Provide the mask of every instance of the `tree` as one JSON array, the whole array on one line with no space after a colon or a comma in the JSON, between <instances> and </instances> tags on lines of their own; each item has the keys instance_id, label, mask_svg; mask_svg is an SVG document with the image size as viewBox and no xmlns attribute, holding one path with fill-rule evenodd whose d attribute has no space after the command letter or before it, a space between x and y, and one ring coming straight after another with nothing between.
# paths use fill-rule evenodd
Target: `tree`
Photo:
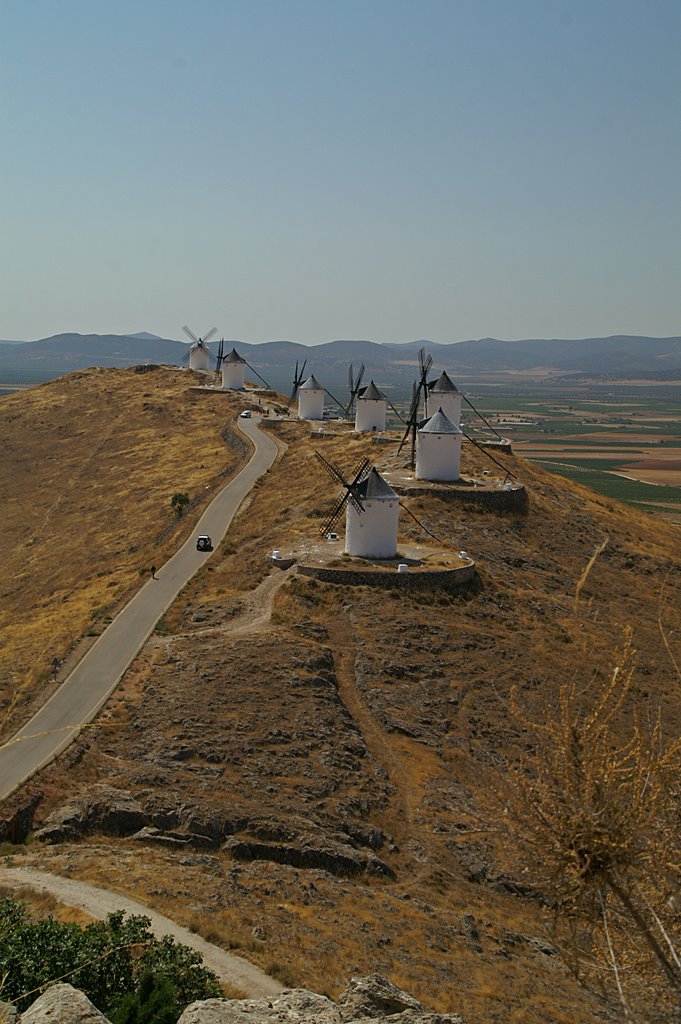
<instances>
[{"instance_id":1,"label":"tree","mask_svg":"<svg viewBox=\"0 0 681 1024\"><path fill-rule=\"evenodd\" d=\"M74 924L63 924L50 917L37 922L30 922L25 906L16 900L0 899L0 978L4 978L3 999L14 1002L22 1012L50 984L63 979L82 990L107 1017L115 1013L126 995L140 995L140 1006L148 1002L155 986L158 1000L167 989L158 979L163 977L173 989L176 1013L174 1020L189 1002L221 995L219 985L214 974L203 966L200 955L167 935L158 941L151 932L149 919L143 916L125 916L123 912L111 913L104 922L97 922L82 928ZM145 981L146 996L142 1000L141 983L146 974L154 979L152 990ZM162 1017L153 1024L168 1024Z\"/></svg>"},{"instance_id":2,"label":"tree","mask_svg":"<svg viewBox=\"0 0 681 1024\"><path fill-rule=\"evenodd\" d=\"M186 509L190 502L190 499L188 494L184 492L178 492L172 495L170 503L178 519L182 517Z\"/></svg>"}]
</instances>

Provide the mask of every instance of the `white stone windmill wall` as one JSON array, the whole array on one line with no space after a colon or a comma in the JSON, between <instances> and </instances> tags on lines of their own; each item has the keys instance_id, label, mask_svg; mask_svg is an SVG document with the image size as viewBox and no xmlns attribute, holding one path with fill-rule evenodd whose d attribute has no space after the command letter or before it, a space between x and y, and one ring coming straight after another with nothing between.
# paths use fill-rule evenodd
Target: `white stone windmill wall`
<instances>
[{"instance_id":1,"label":"white stone windmill wall","mask_svg":"<svg viewBox=\"0 0 681 1024\"><path fill-rule=\"evenodd\" d=\"M244 386L246 362L237 352L234 347L231 352L223 359L221 368L222 378L222 387L226 389L235 390L243 390Z\"/></svg>"},{"instance_id":2,"label":"white stone windmill wall","mask_svg":"<svg viewBox=\"0 0 681 1024\"><path fill-rule=\"evenodd\" d=\"M319 420L323 419L324 399L324 389L316 380L312 374L305 382L301 384L298 393L298 418L302 419Z\"/></svg>"},{"instance_id":3,"label":"white stone windmill wall","mask_svg":"<svg viewBox=\"0 0 681 1024\"><path fill-rule=\"evenodd\" d=\"M460 476L460 466L462 431L445 413L441 408L417 431L416 462L415 471L417 479L437 481L449 481L458 480Z\"/></svg>"},{"instance_id":4,"label":"white stone windmill wall","mask_svg":"<svg viewBox=\"0 0 681 1024\"><path fill-rule=\"evenodd\" d=\"M365 480L360 483L355 492L364 509L360 514L352 502L348 500L346 518L345 552L358 557L384 559L396 557L399 514L399 500L397 494L373 467Z\"/></svg>"},{"instance_id":5,"label":"white stone windmill wall","mask_svg":"<svg viewBox=\"0 0 681 1024\"><path fill-rule=\"evenodd\" d=\"M461 394L444 370L428 393L426 405L426 415L432 417L440 408L455 425L459 426L461 421Z\"/></svg>"},{"instance_id":6,"label":"white stone windmill wall","mask_svg":"<svg viewBox=\"0 0 681 1024\"><path fill-rule=\"evenodd\" d=\"M208 349L203 345L196 344L191 347L189 358L189 368L192 370L205 371L209 370L210 364L210 355Z\"/></svg>"},{"instance_id":7,"label":"white stone windmill wall","mask_svg":"<svg viewBox=\"0 0 681 1024\"><path fill-rule=\"evenodd\" d=\"M356 397L355 432L384 431L386 418L386 400L372 380L362 394Z\"/></svg>"}]
</instances>

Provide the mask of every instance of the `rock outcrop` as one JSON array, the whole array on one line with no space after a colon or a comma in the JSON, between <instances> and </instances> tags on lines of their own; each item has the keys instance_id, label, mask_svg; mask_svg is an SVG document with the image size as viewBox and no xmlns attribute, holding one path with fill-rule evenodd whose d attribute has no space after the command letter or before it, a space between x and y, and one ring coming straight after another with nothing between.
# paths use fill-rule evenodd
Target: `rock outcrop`
<instances>
[{"instance_id":1,"label":"rock outcrop","mask_svg":"<svg viewBox=\"0 0 681 1024\"><path fill-rule=\"evenodd\" d=\"M57 984L47 989L19 1018L20 1024L109 1024L107 1019L91 1002L84 994L68 984Z\"/></svg>"},{"instance_id":2,"label":"rock outcrop","mask_svg":"<svg viewBox=\"0 0 681 1024\"><path fill-rule=\"evenodd\" d=\"M186 1007L177 1024L302 1024L358 1024L365 1021L372 1021L376 1024L464 1024L459 1016L448 1014L439 1014L428 1011L415 999L379 975L375 974L367 977L353 978L336 1003L326 997L304 990L287 990L280 997L252 1000L229 1000L215 999L194 1003Z\"/></svg>"},{"instance_id":3,"label":"rock outcrop","mask_svg":"<svg viewBox=\"0 0 681 1024\"><path fill-rule=\"evenodd\" d=\"M279 997L250 1000L211 999L196 1002L187 1007L179 1018L178 1024L357 1024L368 1020L378 1024L464 1024L457 1015L430 1013L414 998L375 973L364 978L353 978L336 1003L324 996L302 989L287 990ZM67 984L57 984L47 989L19 1018L13 1008L0 1003L0 1023L5 1024L109 1024L108 1020L93 1005L85 995Z\"/></svg>"}]
</instances>

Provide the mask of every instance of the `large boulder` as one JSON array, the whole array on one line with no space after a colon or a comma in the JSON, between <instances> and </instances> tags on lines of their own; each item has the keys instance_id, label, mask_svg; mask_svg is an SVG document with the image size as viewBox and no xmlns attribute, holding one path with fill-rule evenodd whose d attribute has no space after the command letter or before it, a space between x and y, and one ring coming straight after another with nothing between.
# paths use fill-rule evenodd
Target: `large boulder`
<instances>
[{"instance_id":1,"label":"large boulder","mask_svg":"<svg viewBox=\"0 0 681 1024\"><path fill-rule=\"evenodd\" d=\"M57 984L47 989L20 1017L21 1024L109 1024L108 1020L91 1002L83 993L68 984Z\"/></svg>"},{"instance_id":2,"label":"large boulder","mask_svg":"<svg viewBox=\"0 0 681 1024\"><path fill-rule=\"evenodd\" d=\"M93 785L83 791L48 817L43 827L35 832L35 839L48 842L59 842L72 840L92 831L119 836L130 835L140 830L146 822L145 814L136 799L129 793L107 785Z\"/></svg>"},{"instance_id":3,"label":"large boulder","mask_svg":"<svg viewBox=\"0 0 681 1024\"><path fill-rule=\"evenodd\" d=\"M397 1014L410 1010L424 1013L424 1008L416 999L378 974L374 974L364 977L352 978L348 986L340 996L338 1000L344 1022L360 1018L374 1018Z\"/></svg>"},{"instance_id":4,"label":"large boulder","mask_svg":"<svg viewBox=\"0 0 681 1024\"><path fill-rule=\"evenodd\" d=\"M178 1024L276 1024L343 1024L338 1007L326 997L304 990L290 990L278 997L253 1000L227 1000L215 999L196 1002L187 1007L179 1019Z\"/></svg>"},{"instance_id":5,"label":"large boulder","mask_svg":"<svg viewBox=\"0 0 681 1024\"><path fill-rule=\"evenodd\" d=\"M304 990L287 990L279 996L254 1000L229 1000L215 999L196 1002L187 1007L179 1019L178 1024L359 1024L370 1021L374 1024L464 1024L457 1015L430 1013L414 998L377 974L362 978L353 978L337 1004L323 996Z\"/></svg>"}]
</instances>

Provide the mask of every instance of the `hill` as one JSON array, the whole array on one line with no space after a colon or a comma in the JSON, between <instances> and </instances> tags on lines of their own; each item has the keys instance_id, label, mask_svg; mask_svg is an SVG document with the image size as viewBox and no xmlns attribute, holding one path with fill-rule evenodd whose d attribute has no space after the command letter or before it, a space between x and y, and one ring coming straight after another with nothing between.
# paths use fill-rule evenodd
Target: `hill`
<instances>
[{"instance_id":1,"label":"hill","mask_svg":"<svg viewBox=\"0 0 681 1024\"><path fill-rule=\"evenodd\" d=\"M190 389L197 379L190 373L142 366L143 371L89 369L4 398L0 404L3 446L0 458L2 480L12 482L0 524L0 549L3 555L0 577L0 700L4 719L12 701L13 710L6 727L28 712L38 683L42 697L53 657L63 659L87 631L95 635L139 584L140 574L174 550L182 533L190 529L189 520L177 521L169 502L173 492L187 492L194 508L199 509L241 462L243 449L230 428L234 407L233 398Z\"/></svg>"},{"instance_id":2,"label":"hill","mask_svg":"<svg viewBox=\"0 0 681 1024\"><path fill-rule=\"evenodd\" d=\"M616 336L607 338L504 341L489 338L452 344L438 344L422 341L405 344L379 344L369 341L339 340L309 347L288 341L276 341L255 345L237 341L226 341L228 348L236 344L241 355L274 387L289 392L295 363L307 360L307 371L316 375L328 388L346 388L349 362L365 362L368 377L375 377L382 385L397 388L406 396L417 367L417 350L424 345L432 353L436 367L467 378L502 373L515 374L542 371L545 376L570 376L673 380L681 378L681 337L661 339L638 336ZM34 382L93 365L123 367L145 362L178 364L187 351L187 345L143 332L131 336L63 334L20 345L0 344L0 383Z\"/></svg>"},{"instance_id":3,"label":"hill","mask_svg":"<svg viewBox=\"0 0 681 1024\"><path fill-rule=\"evenodd\" d=\"M660 632L660 614L669 638L679 626L678 605L660 604L662 592L679 594L679 531L515 458L508 462L530 493L527 514L503 514L426 495L406 503L452 550L467 549L478 562L479 583L465 594L396 592L319 583L272 570L265 554L313 539L331 494L313 455L320 443L304 424L284 422L276 428L286 450L236 521L226 541L167 614L92 731L20 794L19 803L37 807L27 862L129 893L258 963L283 981L336 995L352 974L378 971L437 1009L456 1010L470 1024L492 1021L573 1024L617 1019L578 987L557 954L548 908L507 865L504 821L491 794L503 787L506 764L528 740L510 712L509 693L515 683L530 717L555 715L560 684L576 679L587 697L595 679L607 677L620 652L625 628L633 625L638 653L637 682L625 712L644 721L660 706L668 735L680 735L678 683ZM20 507L52 489L59 505L68 501L68 479L80 496L99 491L128 448L96 408L105 397L121 418L139 423L144 403L171 409L177 400L171 372L102 371L13 397L13 445L23 444L34 466L33 478L16 476L12 494ZM45 545L39 574L23 601L39 621L50 591L65 594L69 538L77 537L93 580L103 568L87 510L76 505L61 519L62 540ZM71 469L58 478L30 424L36 395L49 396L55 430L59 408L70 410L60 458ZM187 394L175 419L178 447L158 471L155 510L178 485L179 424L205 462L211 449L189 420L184 410L205 408ZM348 467L366 454L379 462L394 458L393 449L350 434L324 440L323 454ZM111 530L124 537L132 510L122 472L109 513ZM144 439L150 467L165 455L167 426ZM607 537L607 546L595 563L575 608L575 588L592 553ZM401 517L401 543L423 543L419 528L407 515ZM464 472L482 472L488 465L478 451L464 450ZM216 477L217 459L194 477L193 490ZM97 456L86 461L84 433ZM83 381L93 400L77 395Z\"/></svg>"}]
</instances>

